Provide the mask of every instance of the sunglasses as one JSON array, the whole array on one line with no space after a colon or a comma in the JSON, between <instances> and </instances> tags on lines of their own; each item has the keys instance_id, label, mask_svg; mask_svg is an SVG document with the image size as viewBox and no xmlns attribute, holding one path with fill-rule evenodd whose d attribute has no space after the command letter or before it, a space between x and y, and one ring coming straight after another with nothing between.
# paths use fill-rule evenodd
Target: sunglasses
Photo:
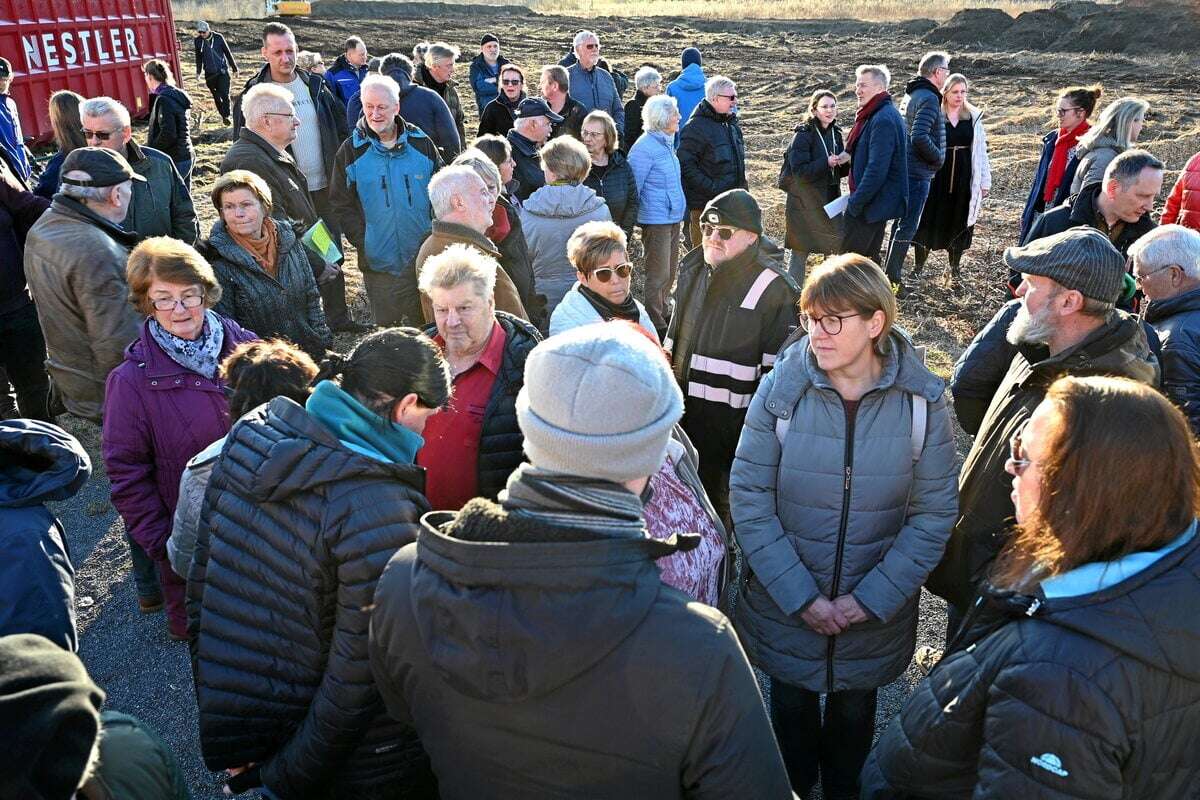
<instances>
[{"instance_id":1,"label":"sunglasses","mask_svg":"<svg viewBox=\"0 0 1200 800\"><path fill-rule=\"evenodd\" d=\"M501 84L505 85L516 86L522 83L522 79L514 79L516 80L508 79L503 79Z\"/></svg>"},{"instance_id":2,"label":"sunglasses","mask_svg":"<svg viewBox=\"0 0 1200 800\"><path fill-rule=\"evenodd\" d=\"M1020 476L1033 462L1027 458L1023 448L1022 439L1022 434L1025 428L1026 423L1022 423L1013 436L1010 441L1010 454L1004 467L1013 474Z\"/></svg>"},{"instance_id":3,"label":"sunglasses","mask_svg":"<svg viewBox=\"0 0 1200 800\"><path fill-rule=\"evenodd\" d=\"M584 45L585 49L592 50L596 50L601 46L597 43L589 43Z\"/></svg>"},{"instance_id":4,"label":"sunglasses","mask_svg":"<svg viewBox=\"0 0 1200 800\"><path fill-rule=\"evenodd\" d=\"M107 131L94 131L86 129L81 129L81 132L85 139L96 139L102 141L106 141L114 137L119 131L115 130Z\"/></svg>"},{"instance_id":5,"label":"sunglasses","mask_svg":"<svg viewBox=\"0 0 1200 800\"><path fill-rule=\"evenodd\" d=\"M632 272L633 264L626 262L613 267L608 267L598 268L589 273L589 277L594 277L602 283L608 283L612 278L615 272L617 277L624 279L628 278Z\"/></svg>"},{"instance_id":6,"label":"sunglasses","mask_svg":"<svg viewBox=\"0 0 1200 800\"><path fill-rule=\"evenodd\" d=\"M737 102L737 95L735 94L729 95L725 95L719 94L715 96L730 100L732 102Z\"/></svg>"},{"instance_id":7,"label":"sunglasses","mask_svg":"<svg viewBox=\"0 0 1200 800\"><path fill-rule=\"evenodd\" d=\"M1056 114L1058 117L1062 117L1072 112L1081 110L1081 108L1079 107L1064 108L1066 109L1060 108L1056 109Z\"/></svg>"},{"instance_id":8,"label":"sunglasses","mask_svg":"<svg viewBox=\"0 0 1200 800\"><path fill-rule=\"evenodd\" d=\"M733 236L735 231L733 227L716 226L711 224L701 223L701 231L704 238L710 238L715 232L720 240L726 242L730 240Z\"/></svg>"}]
</instances>

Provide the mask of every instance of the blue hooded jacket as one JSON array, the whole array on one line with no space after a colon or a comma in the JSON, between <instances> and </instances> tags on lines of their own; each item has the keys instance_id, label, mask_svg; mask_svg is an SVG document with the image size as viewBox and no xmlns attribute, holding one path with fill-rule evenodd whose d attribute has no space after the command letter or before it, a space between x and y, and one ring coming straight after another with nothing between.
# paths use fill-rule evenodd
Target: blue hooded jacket
<instances>
[{"instance_id":1,"label":"blue hooded jacket","mask_svg":"<svg viewBox=\"0 0 1200 800\"><path fill-rule=\"evenodd\" d=\"M448 163L454 159L463 148L453 117L447 104L436 92L413 82L410 75L404 69L392 69L386 75L396 81L400 88L400 115L404 120L420 129L437 147L444 161ZM361 93L355 93L347 105L347 121L353 131L362 113Z\"/></svg>"},{"instance_id":2,"label":"blue hooded jacket","mask_svg":"<svg viewBox=\"0 0 1200 800\"><path fill-rule=\"evenodd\" d=\"M689 119L693 111L704 98L704 88L706 81L702 66L693 62L683 69L680 75L667 86L666 91L667 95L676 99L681 116L680 130ZM679 131L675 135L675 147L679 145Z\"/></svg>"},{"instance_id":3,"label":"blue hooded jacket","mask_svg":"<svg viewBox=\"0 0 1200 800\"><path fill-rule=\"evenodd\" d=\"M77 439L51 423L25 419L0 421L0 636L21 633L35 633L72 652L78 647L74 606L74 573L63 527L43 503L73 497L87 481L91 473L90 458Z\"/></svg>"}]
</instances>

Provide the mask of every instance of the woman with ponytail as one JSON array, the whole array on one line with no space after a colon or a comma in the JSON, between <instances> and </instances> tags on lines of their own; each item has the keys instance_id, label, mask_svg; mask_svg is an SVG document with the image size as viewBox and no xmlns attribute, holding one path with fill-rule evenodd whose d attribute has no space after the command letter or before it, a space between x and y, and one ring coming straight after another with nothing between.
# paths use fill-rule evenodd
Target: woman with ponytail
<instances>
[{"instance_id":1,"label":"woman with ponytail","mask_svg":"<svg viewBox=\"0 0 1200 800\"><path fill-rule=\"evenodd\" d=\"M414 732L388 718L374 684L367 657L368 620L377 578L393 552L414 541L420 516L429 511L421 468L414 465L426 419L451 399L451 373L436 344L413 329L391 327L366 337L347 358L333 353L321 363L312 393L303 405L283 396L249 413L233 429L213 471L189 577L188 596L189 629L197 635L194 661L202 755L210 770L228 770L230 792L261 787L275 797L390 797L403 785L406 798L437 797L427 760Z\"/></svg>"}]
</instances>

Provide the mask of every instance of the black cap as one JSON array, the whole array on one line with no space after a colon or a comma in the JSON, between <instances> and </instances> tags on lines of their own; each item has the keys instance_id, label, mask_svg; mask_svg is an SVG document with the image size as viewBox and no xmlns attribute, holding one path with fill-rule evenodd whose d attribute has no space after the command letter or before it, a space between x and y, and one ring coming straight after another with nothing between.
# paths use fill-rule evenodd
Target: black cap
<instances>
[{"instance_id":1,"label":"black cap","mask_svg":"<svg viewBox=\"0 0 1200 800\"><path fill-rule=\"evenodd\" d=\"M562 122L564 118L560 115L553 112L543 98L525 98L519 105L514 117L518 119L523 118L529 118L543 116L547 117L551 122L556 124Z\"/></svg>"},{"instance_id":2,"label":"black cap","mask_svg":"<svg viewBox=\"0 0 1200 800\"><path fill-rule=\"evenodd\" d=\"M117 153L106 148L96 147L83 147L72 151L65 159L61 167L61 173L64 177L69 172L77 170L85 172L92 177L88 180L81 180L62 177L61 182L73 186L102 188L117 185L129 180L145 182L146 178L134 172L124 157Z\"/></svg>"},{"instance_id":3,"label":"black cap","mask_svg":"<svg viewBox=\"0 0 1200 800\"><path fill-rule=\"evenodd\" d=\"M481 47L491 42L501 43L499 39L495 34L491 33L487 33L481 38L480 45Z\"/></svg>"},{"instance_id":4,"label":"black cap","mask_svg":"<svg viewBox=\"0 0 1200 800\"><path fill-rule=\"evenodd\" d=\"M732 189L718 195L708 202L700 217L700 222L716 225L725 225L759 234L763 232L761 210L755 198L745 189Z\"/></svg>"},{"instance_id":5,"label":"black cap","mask_svg":"<svg viewBox=\"0 0 1200 800\"><path fill-rule=\"evenodd\" d=\"M11 63L5 57L0 57L0 78L4 78L11 77L12 73Z\"/></svg>"}]
</instances>

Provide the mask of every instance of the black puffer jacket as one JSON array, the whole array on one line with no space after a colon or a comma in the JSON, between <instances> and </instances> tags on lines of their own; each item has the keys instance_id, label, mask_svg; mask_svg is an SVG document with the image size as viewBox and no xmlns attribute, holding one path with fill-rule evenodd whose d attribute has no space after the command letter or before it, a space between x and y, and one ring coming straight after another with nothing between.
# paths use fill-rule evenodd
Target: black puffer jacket
<instances>
[{"instance_id":1,"label":"black puffer jacket","mask_svg":"<svg viewBox=\"0 0 1200 800\"><path fill-rule=\"evenodd\" d=\"M216 770L258 762L262 782L282 799L360 797L368 788L388 783L412 787L411 797L437 796L426 792L431 775L416 735L387 717L366 660L369 610L378 577L391 555L414 540L419 517L428 510L422 470L409 464L388 464L347 449L330 431L290 399L277 398L236 423L212 474L188 583L189 632L197 635L194 666L202 755L209 768Z\"/></svg>"},{"instance_id":2,"label":"black puffer jacket","mask_svg":"<svg viewBox=\"0 0 1200 800\"><path fill-rule=\"evenodd\" d=\"M192 160L193 150L190 132L188 113L192 103L186 93L172 85L163 84L157 94L152 95L153 101L150 117L147 145L165 153L176 163Z\"/></svg>"},{"instance_id":3,"label":"black puffer jacket","mask_svg":"<svg viewBox=\"0 0 1200 800\"><path fill-rule=\"evenodd\" d=\"M1200 763L1195 754L1200 733L1200 627L1200 540L1194 536L1150 565L1119 582L1088 593L1026 596L989 592L985 603L973 609L967 628L878 741L862 773L862 798L872 800L915 798L1153 800L1200 797Z\"/></svg>"},{"instance_id":4,"label":"black puffer jacket","mask_svg":"<svg viewBox=\"0 0 1200 800\"><path fill-rule=\"evenodd\" d=\"M1084 186L1077 194L1071 196L1064 204L1047 211L1034 222L1022 243L1024 244L1062 232L1072 227L1081 226L1097 227L1096 222L1098 212L1097 198L1103 187L1101 181ZM1129 247L1143 235L1157 226L1148 211L1137 222L1125 224L1113 245L1125 256ZM1014 285L1010 272L1010 286Z\"/></svg>"},{"instance_id":5,"label":"black puffer jacket","mask_svg":"<svg viewBox=\"0 0 1200 800\"><path fill-rule=\"evenodd\" d=\"M584 183L606 200L613 222L625 231L627 238L632 236L633 228L637 221L639 202L637 187L633 172L624 154L619 149L610 156L608 165L600 171L593 167Z\"/></svg>"},{"instance_id":6,"label":"black puffer jacket","mask_svg":"<svg viewBox=\"0 0 1200 800\"><path fill-rule=\"evenodd\" d=\"M945 117L941 107L941 94L928 78L918 77L907 83L905 91L904 113L908 132L908 167L910 177L932 178L943 165L945 157Z\"/></svg>"},{"instance_id":7,"label":"black puffer jacket","mask_svg":"<svg viewBox=\"0 0 1200 800\"><path fill-rule=\"evenodd\" d=\"M701 100L681 130L677 154L679 158L683 187L689 209L702 210L707 202L722 192L736 188L747 189L743 135L736 114L718 114L707 100Z\"/></svg>"}]
</instances>

